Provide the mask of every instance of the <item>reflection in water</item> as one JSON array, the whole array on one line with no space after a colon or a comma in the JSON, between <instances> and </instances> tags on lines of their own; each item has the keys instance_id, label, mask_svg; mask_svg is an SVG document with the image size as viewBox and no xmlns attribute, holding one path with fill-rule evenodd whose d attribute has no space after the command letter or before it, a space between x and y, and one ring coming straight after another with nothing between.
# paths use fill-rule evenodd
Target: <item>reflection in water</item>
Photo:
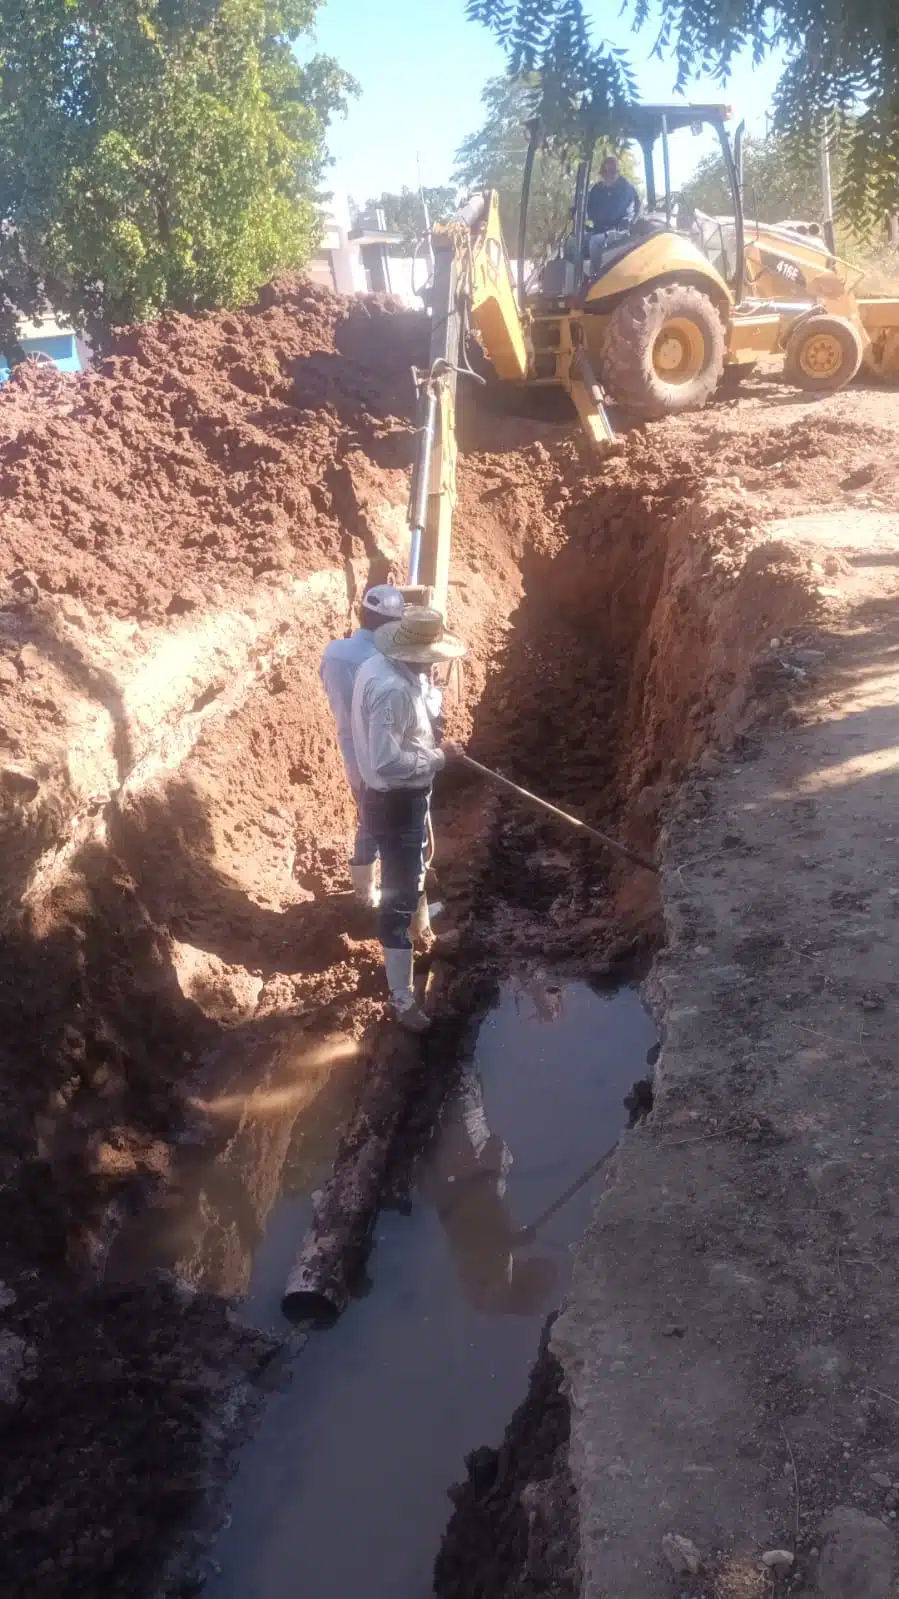
<instances>
[{"instance_id":1,"label":"reflection in water","mask_svg":"<svg viewBox=\"0 0 899 1599\"><path fill-rule=\"evenodd\" d=\"M513 1158L508 1145L487 1126L482 1082L474 1070L467 1071L449 1114L443 1124L421 1185L423 1196L433 1204L445 1232L453 1264L469 1303L484 1314L534 1314L549 1306L558 1278L557 1264L549 1257L523 1258L514 1245L524 1243L511 1218L506 1201L507 1179Z\"/></svg>"},{"instance_id":2,"label":"reflection in water","mask_svg":"<svg viewBox=\"0 0 899 1599\"><path fill-rule=\"evenodd\" d=\"M541 968L537 968L531 972L516 976L510 986L518 1008L518 995L527 996L532 1002L534 1013L533 1019L546 1023L556 1022L562 1017L563 1008L564 988Z\"/></svg>"},{"instance_id":3,"label":"reflection in water","mask_svg":"<svg viewBox=\"0 0 899 1599\"><path fill-rule=\"evenodd\" d=\"M561 988L543 974L526 985L508 982L480 1029L473 1060L426 1156L410 1211L382 1214L370 1263L371 1292L351 1306L332 1331L314 1335L297 1361L288 1390L271 1398L259 1431L244 1452L232 1493L232 1521L214 1551L221 1569L203 1591L212 1599L425 1599L433 1592L432 1567L448 1514L447 1486L464 1476L464 1454L483 1443L498 1446L508 1419L524 1395L547 1312L562 1300L569 1280L572 1242L582 1233L602 1180L601 1166L626 1120L623 1098L640 1075L655 1032L635 990L598 994L577 981ZM300 1189L321 1177L295 1146L285 1165L285 1185L255 1255L248 1311L257 1324L280 1324L280 1293L308 1217Z\"/></svg>"},{"instance_id":4,"label":"reflection in water","mask_svg":"<svg viewBox=\"0 0 899 1599\"><path fill-rule=\"evenodd\" d=\"M206 1094L194 1096L191 1107L206 1117L213 1136L197 1149L186 1145L169 1182L162 1205L139 1213L123 1230L112 1250L108 1270L112 1277L128 1277L153 1268L174 1269L181 1277L215 1293L245 1294L250 1286L255 1258L266 1238L271 1212L290 1192L308 1193L329 1168L363 1068L358 1042L342 1033L313 1037L300 1022L285 1021L248 1041L236 1030L210 1068ZM295 1167L303 1165L298 1189Z\"/></svg>"}]
</instances>

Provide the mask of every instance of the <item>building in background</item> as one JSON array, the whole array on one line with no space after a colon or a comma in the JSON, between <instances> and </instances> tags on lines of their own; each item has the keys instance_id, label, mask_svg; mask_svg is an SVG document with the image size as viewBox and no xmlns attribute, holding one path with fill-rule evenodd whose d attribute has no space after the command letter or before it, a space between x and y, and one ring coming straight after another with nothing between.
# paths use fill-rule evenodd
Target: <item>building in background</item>
<instances>
[{"instance_id":1,"label":"building in background","mask_svg":"<svg viewBox=\"0 0 899 1599\"><path fill-rule=\"evenodd\" d=\"M348 244L358 249L369 292L391 294L398 292L400 285L395 289L392 281L390 247L404 244L402 234L387 232L384 211L379 208L372 218L363 217L349 235Z\"/></svg>"},{"instance_id":2,"label":"building in background","mask_svg":"<svg viewBox=\"0 0 899 1599\"><path fill-rule=\"evenodd\" d=\"M375 293L391 294L405 305L416 306L420 303L415 293L415 287L422 288L427 275L427 267L423 261L413 262L411 252L406 256L391 255L390 248L404 243L402 235L385 230L382 211L354 228L351 218L348 197L344 194L334 193L325 212L325 226L322 244L305 269L313 280L342 294Z\"/></svg>"},{"instance_id":3,"label":"building in background","mask_svg":"<svg viewBox=\"0 0 899 1599\"><path fill-rule=\"evenodd\" d=\"M75 333L64 324L51 317L43 317L39 323L29 322L21 323L19 331L19 342L26 356L48 361L64 372L78 373L83 370L84 362ZM6 358L0 352L0 383L6 382L10 375L10 369Z\"/></svg>"}]
</instances>

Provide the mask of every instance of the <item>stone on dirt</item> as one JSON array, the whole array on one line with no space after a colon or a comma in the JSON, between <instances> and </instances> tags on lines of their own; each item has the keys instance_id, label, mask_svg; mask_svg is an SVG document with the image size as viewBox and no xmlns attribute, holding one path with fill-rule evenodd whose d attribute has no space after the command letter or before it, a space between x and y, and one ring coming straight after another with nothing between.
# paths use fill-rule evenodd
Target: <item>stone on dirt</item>
<instances>
[{"instance_id":1,"label":"stone on dirt","mask_svg":"<svg viewBox=\"0 0 899 1599\"><path fill-rule=\"evenodd\" d=\"M818 1572L818 1593L821 1599L889 1599L894 1592L895 1548L893 1535L883 1523L850 1506L837 1506L822 1526L822 1548Z\"/></svg>"},{"instance_id":2,"label":"stone on dirt","mask_svg":"<svg viewBox=\"0 0 899 1599\"><path fill-rule=\"evenodd\" d=\"M669 1566L676 1575L697 1575L701 1567L701 1558L699 1550L690 1539L674 1534L666 1534L662 1540L662 1552Z\"/></svg>"},{"instance_id":3,"label":"stone on dirt","mask_svg":"<svg viewBox=\"0 0 899 1599\"><path fill-rule=\"evenodd\" d=\"M762 1554L761 1564L768 1569L779 1573L789 1571L794 1564L795 1556L791 1551L783 1549L773 1549Z\"/></svg>"}]
</instances>

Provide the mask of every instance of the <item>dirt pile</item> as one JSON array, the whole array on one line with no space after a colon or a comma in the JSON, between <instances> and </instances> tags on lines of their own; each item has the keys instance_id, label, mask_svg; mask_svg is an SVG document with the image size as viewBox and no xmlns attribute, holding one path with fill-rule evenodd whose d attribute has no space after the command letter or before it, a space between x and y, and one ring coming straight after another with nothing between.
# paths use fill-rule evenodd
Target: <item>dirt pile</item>
<instances>
[{"instance_id":1,"label":"dirt pile","mask_svg":"<svg viewBox=\"0 0 899 1599\"><path fill-rule=\"evenodd\" d=\"M117 1225L154 1193L197 1228L197 1277L234 1290L247 1286L247 1249L277 1192L291 1127L242 1131L242 1100L273 1077L288 1046L271 1030L274 1015L291 1016L290 1065L295 1114L314 1101L326 1075L316 1063L323 1035L342 1060L380 1012L376 954L327 894L342 883L348 800L316 674L325 639L344 632L358 587L391 571L399 554L410 443L407 409L422 323L375 301L348 304L298 281L282 283L246 312L129 331L100 370L77 381L25 367L0 395L0 824L3 838L0 1087L0 1359L8 1427L1 1487L8 1592L25 1595L137 1593L153 1586L173 1528L198 1513L219 1441L212 1417L237 1414L272 1344L244 1333L214 1297L97 1282ZM240 1220L195 1177L190 1159L198 1142L262 1163ZM224 1029L243 1025L228 1108L222 1105ZM204 1058L216 1093L206 1113Z\"/></svg>"},{"instance_id":2,"label":"dirt pile","mask_svg":"<svg viewBox=\"0 0 899 1599\"><path fill-rule=\"evenodd\" d=\"M851 505L863 510L897 505L896 476L891 464L895 453L895 430L878 424L884 408L878 413L876 388L863 395L849 393L832 397L826 410L805 400L802 410L783 402L782 386L756 387L753 400L679 419L662 427L652 423L647 430L656 447L677 451L689 442L694 460L702 460L705 471L768 515L776 517L805 512L810 506ZM779 407L765 404L769 394L771 400L782 399Z\"/></svg>"},{"instance_id":3,"label":"dirt pile","mask_svg":"<svg viewBox=\"0 0 899 1599\"><path fill-rule=\"evenodd\" d=\"M371 493L390 499L390 473L405 470L411 457L408 429L393 419L409 415L414 397L409 367L422 352L424 321L376 298L347 302L300 279L287 278L263 293L256 307L226 315L175 316L121 333L115 352L75 384L54 371L26 364L0 394L0 500L4 501L2 577L10 599L30 593L29 573L39 594L69 594L113 616L157 620L225 600L268 572L307 573L341 558L345 533L358 531ZM354 487L352 468L365 453L364 482Z\"/></svg>"}]
</instances>

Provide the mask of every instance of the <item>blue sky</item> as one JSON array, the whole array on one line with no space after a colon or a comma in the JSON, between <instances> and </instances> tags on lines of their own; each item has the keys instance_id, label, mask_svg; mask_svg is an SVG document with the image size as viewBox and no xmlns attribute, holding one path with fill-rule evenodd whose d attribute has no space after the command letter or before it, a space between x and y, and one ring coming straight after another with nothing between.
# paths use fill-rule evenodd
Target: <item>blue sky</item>
<instances>
[{"instance_id":1,"label":"blue sky","mask_svg":"<svg viewBox=\"0 0 899 1599\"><path fill-rule=\"evenodd\" d=\"M324 0L317 18L315 48L335 56L359 81L362 91L345 121L334 123L327 141L335 163L328 176L328 187L347 190L359 203L380 192L417 184L417 153L425 185L448 182L457 145L481 122L480 93L487 79L504 71L504 57L485 29L466 20L463 0ZM674 63L650 59L654 27L635 37L617 7L592 0L594 33L631 49L642 99L670 99L675 75ZM712 80L697 80L688 93L691 100L727 100L746 119L749 132L764 132L765 117L779 72L772 61L755 70L750 62L740 62L726 90ZM707 144L684 133L672 142L674 186L685 179Z\"/></svg>"}]
</instances>

